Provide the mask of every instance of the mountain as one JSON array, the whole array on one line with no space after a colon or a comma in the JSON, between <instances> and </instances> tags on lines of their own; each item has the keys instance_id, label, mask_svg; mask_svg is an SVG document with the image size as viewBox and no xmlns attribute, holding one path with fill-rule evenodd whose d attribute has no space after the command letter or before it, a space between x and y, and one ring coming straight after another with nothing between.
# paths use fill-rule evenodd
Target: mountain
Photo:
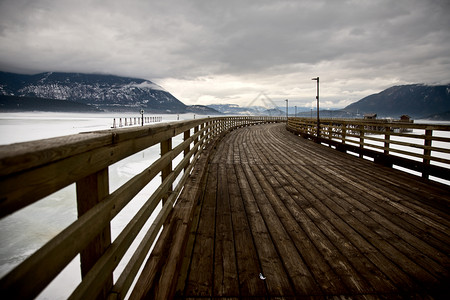
<instances>
[{"instance_id":1,"label":"mountain","mask_svg":"<svg viewBox=\"0 0 450 300\"><path fill-rule=\"evenodd\" d=\"M375 113L380 117L392 117L397 118L401 115L406 114L414 118L423 118L430 115L438 114L450 111L450 84L446 85L442 85L432 86L420 84L407 85L394 86L379 93L368 96L342 109L348 113L357 114Z\"/></svg>"},{"instance_id":2,"label":"mountain","mask_svg":"<svg viewBox=\"0 0 450 300\"><path fill-rule=\"evenodd\" d=\"M109 111L137 111L142 108L146 111L154 113L186 113L188 107L168 92L158 85L148 80L108 75L51 72L32 75L28 75L0 72L0 95L61 100L67 100L88 105Z\"/></svg>"},{"instance_id":3,"label":"mountain","mask_svg":"<svg viewBox=\"0 0 450 300\"><path fill-rule=\"evenodd\" d=\"M0 95L0 111L3 112L35 111L58 112L101 112L101 110L96 107L89 105L81 103L68 100L44 99L45 98L24 97Z\"/></svg>"},{"instance_id":4,"label":"mountain","mask_svg":"<svg viewBox=\"0 0 450 300\"><path fill-rule=\"evenodd\" d=\"M447 111L442 113L430 115L422 118L423 119L437 121L449 121L450 119L450 111Z\"/></svg>"},{"instance_id":5,"label":"mountain","mask_svg":"<svg viewBox=\"0 0 450 300\"><path fill-rule=\"evenodd\" d=\"M257 115L272 116L284 116L286 113L277 108L268 109L268 108L260 106L242 107L236 104L214 104L207 106L218 111L223 114L232 115L259 116Z\"/></svg>"},{"instance_id":6,"label":"mountain","mask_svg":"<svg viewBox=\"0 0 450 300\"><path fill-rule=\"evenodd\" d=\"M213 108L207 106L201 105L191 105L186 108L187 112L194 113L201 115L222 115L222 113Z\"/></svg>"}]
</instances>

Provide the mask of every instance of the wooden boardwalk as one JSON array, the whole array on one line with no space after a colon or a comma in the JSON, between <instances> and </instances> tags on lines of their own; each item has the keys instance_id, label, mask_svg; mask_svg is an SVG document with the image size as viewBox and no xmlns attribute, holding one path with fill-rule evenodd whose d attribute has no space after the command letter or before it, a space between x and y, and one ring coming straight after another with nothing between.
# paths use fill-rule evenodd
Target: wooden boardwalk
<instances>
[{"instance_id":1,"label":"wooden boardwalk","mask_svg":"<svg viewBox=\"0 0 450 300\"><path fill-rule=\"evenodd\" d=\"M346 297L366 299L418 298L435 299L444 298L450 287L450 188L421 178L345 154L303 139L286 131L284 123L245 127L231 132L220 142L209 164L206 189L190 239L178 279L175 297L179 299L192 298L239 298L268 297L301 298Z\"/></svg>"}]
</instances>

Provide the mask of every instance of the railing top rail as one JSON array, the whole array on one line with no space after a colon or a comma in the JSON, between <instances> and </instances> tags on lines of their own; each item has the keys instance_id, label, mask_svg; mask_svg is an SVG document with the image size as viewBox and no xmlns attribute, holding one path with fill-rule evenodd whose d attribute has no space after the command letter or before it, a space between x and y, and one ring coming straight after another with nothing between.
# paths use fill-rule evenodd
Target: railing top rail
<instances>
[{"instance_id":1,"label":"railing top rail","mask_svg":"<svg viewBox=\"0 0 450 300\"><path fill-rule=\"evenodd\" d=\"M420 129L431 130L450 131L450 125L423 123L404 122L397 120L393 120L383 119L377 120L355 119L337 119L321 118L320 121L321 124L327 124L334 123L332 124L351 125L355 125L376 126L388 128L390 127L401 128ZM297 122L309 123L313 125L317 124L317 119L305 118L289 118L292 122L299 121Z\"/></svg>"},{"instance_id":2,"label":"railing top rail","mask_svg":"<svg viewBox=\"0 0 450 300\"><path fill-rule=\"evenodd\" d=\"M0 205L2 209L0 216L11 212L4 209L5 205L18 208L27 205L60 189L86 176L102 169L138 152L203 124L213 123L223 120L253 122L264 121L265 117L216 117L163 123L134 127L91 132L29 142L0 146L0 188L2 192ZM17 188L19 181L28 182L21 190ZM17 199L25 199L26 203L18 204Z\"/></svg>"},{"instance_id":3,"label":"railing top rail","mask_svg":"<svg viewBox=\"0 0 450 300\"><path fill-rule=\"evenodd\" d=\"M0 176L4 176L30 168L64 159L70 157L102 147L118 144L133 139L137 139L154 135L163 132L172 132L173 137L189 129L209 121L220 119L221 118L204 118L200 119L178 122L171 122L147 125L137 127L114 129L89 132L33 141L0 146Z\"/></svg>"}]
</instances>

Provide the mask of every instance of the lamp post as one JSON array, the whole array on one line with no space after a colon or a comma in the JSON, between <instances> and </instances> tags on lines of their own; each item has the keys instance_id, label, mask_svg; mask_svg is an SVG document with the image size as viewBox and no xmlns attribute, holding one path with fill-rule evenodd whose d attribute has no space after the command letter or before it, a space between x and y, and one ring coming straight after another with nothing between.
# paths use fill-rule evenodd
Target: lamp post
<instances>
[{"instance_id":1,"label":"lamp post","mask_svg":"<svg viewBox=\"0 0 450 300\"><path fill-rule=\"evenodd\" d=\"M141 118L141 126L144 126L144 110L142 109L140 110Z\"/></svg>"},{"instance_id":2,"label":"lamp post","mask_svg":"<svg viewBox=\"0 0 450 300\"><path fill-rule=\"evenodd\" d=\"M321 137L320 136L320 129L319 112L319 77L315 77L317 78L313 78L311 79L317 81L317 93L316 97L317 101L317 138Z\"/></svg>"},{"instance_id":3,"label":"lamp post","mask_svg":"<svg viewBox=\"0 0 450 300\"><path fill-rule=\"evenodd\" d=\"M288 99L284 100L286 101L286 118L288 122Z\"/></svg>"},{"instance_id":4,"label":"lamp post","mask_svg":"<svg viewBox=\"0 0 450 300\"><path fill-rule=\"evenodd\" d=\"M297 106L295 106L295 117L297 117Z\"/></svg>"}]
</instances>

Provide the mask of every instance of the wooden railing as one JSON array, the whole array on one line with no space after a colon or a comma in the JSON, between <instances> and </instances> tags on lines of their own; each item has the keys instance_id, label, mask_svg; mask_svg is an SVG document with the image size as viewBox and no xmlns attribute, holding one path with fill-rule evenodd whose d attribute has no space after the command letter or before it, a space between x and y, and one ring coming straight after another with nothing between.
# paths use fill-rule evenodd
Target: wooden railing
<instances>
[{"instance_id":1,"label":"wooden railing","mask_svg":"<svg viewBox=\"0 0 450 300\"><path fill-rule=\"evenodd\" d=\"M354 153L364 158L371 158L377 163L392 167L394 165L418 172L425 178L432 176L450 181L450 126L431 124L417 124L410 122L381 120L335 119L320 119L320 126L317 127L317 119L307 118L289 118L287 125L287 130L304 137L330 146L340 151ZM321 128L318 133L317 128Z\"/></svg>"},{"instance_id":2,"label":"wooden railing","mask_svg":"<svg viewBox=\"0 0 450 300\"><path fill-rule=\"evenodd\" d=\"M286 118L266 117L220 117L159 124L137 127L93 132L0 147L0 217L5 217L75 182L78 219L43 246L0 280L0 289L5 299L27 299L35 297L80 253L82 281L71 295L70 299L115 298L124 298L166 218L173 207L195 163L219 137L234 128L261 123L286 121ZM161 156L145 169L113 192L109 192L108 166L156 144L160 144ZM111 220L158 174L162 174L162 182L114 241L111 240ZM118 279L113 280L113 272L137 235L160 202L164 205ZM182 134L184 141L172 148L172 138ZM173 165L174 159L183 152L183 158L177 165Z\"/></svg>"}]
</instances>

